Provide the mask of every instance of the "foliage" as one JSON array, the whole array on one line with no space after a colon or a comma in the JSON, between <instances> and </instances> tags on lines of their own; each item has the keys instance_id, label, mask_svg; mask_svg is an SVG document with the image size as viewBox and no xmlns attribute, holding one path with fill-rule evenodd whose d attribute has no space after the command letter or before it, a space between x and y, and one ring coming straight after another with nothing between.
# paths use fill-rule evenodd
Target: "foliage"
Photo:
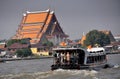
<instances>
[{"instance_id":1,"label":"foliage","mask_svg":"<svg viewBox=\"0 0 120 79\"><path fill-rule=\"evenodd\" d=\"M23 44L27 44L27 40L25 39L20 39L20 43Z\"/></svg>"},{"instance_id":2,"label":"foliage","mask_svg":"<svg viewBox=\"0 0 120 79\"><path fill-rule=\"evenodd\" d=\"M53 45L53 43L47 40L44 40L42 43L43 46L47 46L52 47Z\"/></svg>"},{"instance_id":3,"label":"foliage","mask_svg":"<svg viewBox=\"0 0 120 79\"><path fill-rule=\"evenodd\" d=\"M13 45L11 44L15 43L19 41L16 39L10 39L12 40L8 40L7 45L8 46Z\"/></svg>"},{"instance_id":4,"label":"foliage","mask_svg":"<svg viewBox=\"0 0 120 79\"><path fill-rule=\"evenodd\" d=\"M27 43L26 39L10 39L9 41L8 39L7 46L9 46L15 43L27 44Z\"/></svg>"},{"instance_id":5,"label":"foliage","mask_svg":"<svg viewBox=\"0 0 120 79\"><path fill-rule=\"evenodd\" d=\"M33 55L32 54L31 50L27 48L28 49L20 49L15 52L15 53L17 56L18 57L25 57Z\"/></svg>"},{"instance_id":6,"label":"foliage","mask_svg":"<svg viewBox=\"0 0 120 79\"><path fill-rule=\"evenodd\" d=\"M104 46L108 44L110 44L110 40L109 36L103 33L96 30L94 30L90 31L88 34L87 32L86 39L84 42L85 46L89 46L90 45L95 46L96 45L100 46Z\"/></svg>"}]
</instances>

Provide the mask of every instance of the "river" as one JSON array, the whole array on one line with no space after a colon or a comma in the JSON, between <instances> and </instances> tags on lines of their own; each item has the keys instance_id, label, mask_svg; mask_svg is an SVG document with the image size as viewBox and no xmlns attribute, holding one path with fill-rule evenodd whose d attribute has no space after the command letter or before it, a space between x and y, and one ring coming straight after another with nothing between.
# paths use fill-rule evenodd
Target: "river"
<instances>
[{"instance_id":1,"label":"river","mask_svg":"<svg viewBox=\"0 0 120 79\"><path fill-rule=\"evenodd\" d=\"M60 69L53 71L50 70L50 66L53 62L52 58L46 59L42 59L26 60L12 61L8 61L4 63L0 63L0 79L120 79L120 65L119 67L120 63L120 54L115 54L113 55L108 55L108 63L114 65L114 67L105 69L93 70L66 70Z\"/></svg>"}]
</instances>

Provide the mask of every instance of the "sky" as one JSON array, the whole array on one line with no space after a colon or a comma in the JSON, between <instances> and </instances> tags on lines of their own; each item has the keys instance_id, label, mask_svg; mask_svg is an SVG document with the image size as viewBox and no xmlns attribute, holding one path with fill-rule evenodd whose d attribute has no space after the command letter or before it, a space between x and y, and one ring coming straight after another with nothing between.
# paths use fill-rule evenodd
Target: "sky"
<instances>
[{"instance_id":1,"label":"sky","mask_svg":"<svg viewBox=\"0 0 120 79\"><path fill-rule=\"evenodd\" d=\"M25 13L27 11L43 11L48 9L49 8L54 11L60 25L65 33L68 34L70 39L79 39L82 37L83 33L85 34L94 29L99 30L109 30L111 31L113 35L120 35L120 0L0 0L0 39L8 39L14 35L15 35L16 31L18 28L22 19L23 13Z\"/></svg>"}]
</instances>

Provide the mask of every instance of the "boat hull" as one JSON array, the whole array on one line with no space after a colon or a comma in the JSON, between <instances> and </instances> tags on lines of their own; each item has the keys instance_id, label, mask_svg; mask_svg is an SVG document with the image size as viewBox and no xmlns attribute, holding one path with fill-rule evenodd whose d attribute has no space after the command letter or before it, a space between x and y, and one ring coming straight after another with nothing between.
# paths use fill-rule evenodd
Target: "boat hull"
<instances>
[{"instance_id":1,"label":"boat hull","mask_svg":"<svg viewBox=\"0 0 120 79\"><path fill-rule=\"evenodd\" d=\"M102 68L106 68L107 66L106 67L107 64L96 65L92 66L94 65L82 65L72 64L68 64L62 65L58 64L54 65L54 63L51 67L51 70L62 69L70 69L71 71L71 69L84 70L85 69L86 70L97 69Z\"/></svg>"},{"instance_id":2,"label":"boat hull","mask_svg":"<svg viewBox=\"0 0 120 79\"><path fill-rule=\"evenodd\" d=\"M75 69L79 70L84 69L89 69L90 66L86 65L82 65L72 64L67 64L63 65L57 64L58 65L53 65L51 66L51 70L62 69Z\"/></svg>"}]
</instances>

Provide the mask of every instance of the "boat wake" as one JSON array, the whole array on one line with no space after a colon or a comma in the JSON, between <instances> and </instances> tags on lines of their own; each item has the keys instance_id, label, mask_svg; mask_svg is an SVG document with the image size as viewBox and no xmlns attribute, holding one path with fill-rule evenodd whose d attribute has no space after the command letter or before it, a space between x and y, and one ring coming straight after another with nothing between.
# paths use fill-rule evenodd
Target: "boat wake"
<instances>
[{"instance_id":1,"label":"boat wake","mask_svg":"<svg viewBox=\"0 0 120 79\"><path fill-rule=\"evenodd\" d=\"M26 73L14 74L2 75L1 74L0 79L45 79L51 75L51 71L47 71L49 72L42 72L30 73Z\"/></svg>"},{"instance_id":2,"label":"boat wake","mask_svg":"<svg viewBox=\"0 0 120 79\"><path fill-rule=\"evenodd\" d=\"M119 68L120 66L119 64L117 64L112 67L114 68Z\"/></svg>"},{"instance_id":3,"label":"boat wake","mask_svg":"<svg viewBox=\"0 0 120 79\"><path fill-rule=\"evenodd\" d=\"M29 73L12 74L6 75L2 75L1 74L0 79L70 79L68 78L73 79L86 79L87 78L96 79L95 75L99 72L95 71L95 70L88 71L90 70L68 70L58 69L54 71L41 72Z\"/></svg>"},{"instance_id":4,"label":"boat wake","mask_svg":"<svg viewBox=\"0 0 120 79\"><path fill-rule=\"evenodd\" d=\"M0 75L0 79L103 79L105 78L101 78L101 76L97 76L99 75L103 75L102 76L103 77L104 77L108 78L105 76L103 76L105 74L109 71L108 75L109 74L112 74L110 71L117 68L120 68L120 67L117 63L116 65L113 65L115 66L109 69L104 69L100 71L92 70L69 70L59 69L52 71L41 72L27 73L22 73L12 74L4 75ZM105 72L104 74L102 73Z\"/></svg>"},{"instance_id":5,"label":"boat wake","mask_svg":"<svg viewBox=\"0 0 120 79\"><path fill-rule=\"evenodd\" d=\"M66 70L62 69L58 69L53 72L55 73L59 73L72 75L81 75L79 74L86 76L93 76L98 73L97 71L93 70Z\"/></svg>"}]
</instances>

